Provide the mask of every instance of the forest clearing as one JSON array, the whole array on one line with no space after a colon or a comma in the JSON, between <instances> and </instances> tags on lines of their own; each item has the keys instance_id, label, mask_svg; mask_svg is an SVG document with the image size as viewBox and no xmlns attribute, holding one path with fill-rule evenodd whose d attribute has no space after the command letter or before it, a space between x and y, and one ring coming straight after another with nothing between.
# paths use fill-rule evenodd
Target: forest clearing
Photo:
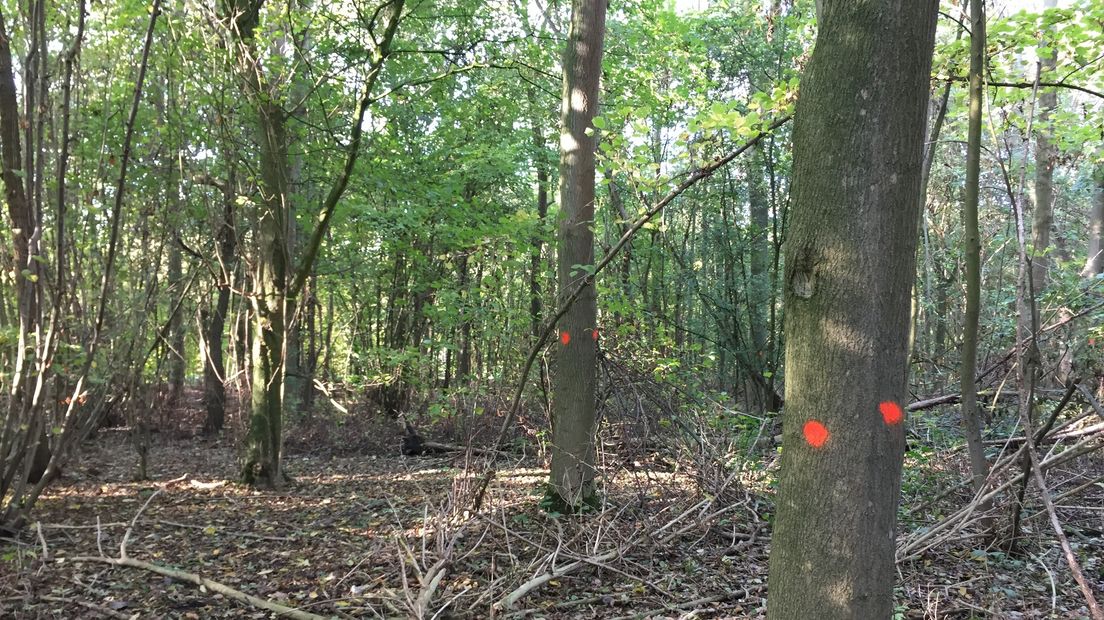
<instances>
[{"instance_id":1,"label":"forest clearing","mask_svg":"<svg viewBox=\"0 0 1104 620\"><path fill-rule=\"evenodd\" d=\"M0 0L0 525L0 618L763 618L767 620L1104 619L1104 3L1095 0L371 0Z\"/></svg>"}]
</instances>

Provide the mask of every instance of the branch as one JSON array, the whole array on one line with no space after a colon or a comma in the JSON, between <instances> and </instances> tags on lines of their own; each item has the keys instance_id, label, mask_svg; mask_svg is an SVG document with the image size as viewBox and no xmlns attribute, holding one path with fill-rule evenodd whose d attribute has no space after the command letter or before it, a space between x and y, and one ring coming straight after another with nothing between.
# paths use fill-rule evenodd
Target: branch
<instances>
[{"instance_id":1,"label":"branch","mask_svg":"<svg viewBox=\"0 0 1104 620\"><path fill-rule=\"evenodd\" d=\"M334 183L324 201L320 218L308 242L294 280L287 293L289 297L295 298L306 282L318 253L323 238L336 209L336 205L344 193L359 155L363 132L363 125L367 110L373 101L372 92L389 54L390 48L399 24L404 0L394 0L394 7L388 19L383 38L376 49L358 105L357 115L352 127L351 138L342 172Z\"/></svg>"},{"instance_id":2,"label":"branch","mask_svg":"<svg viewBox=\"0 0 1104 620\"><path fill-rule=\"evenodd\" d=\"M1045 507L1050 521L1075 581L1081 590L1093 620L1104 620L1104 612L1095 598L1091 586L1087 581L1059 521L1053 501L1045 480L1030 428L1030 420L1025 412L1021 416L1025 425L1024 433L1027 440L1026 447L1030 459L1028 463L1031 469L1033 478Z\"/></svg>"},{"instance_id":3,"label":"branch","mask_svg":"<svg viewBox=\"0 0 1104 620\"><path fill-rule=\"evenodd\" d=\"M200 586L234 600L245 603L254 607L270 611L280 616L300 620L326 620L325 616L317 615L256 597L192 573L162 566L127 557L117 558L90 556L79 556L72 559L78 562L96 562L108 564L115 566L138 568L166 576L177 580L191 583Z\"/></svg>"},{"instance_id":4,"label":"branch","mask_svg":"<svg viewBox=\"0 0 1104 620\"><path fill-rule=\"evenodd\" d=\"M1047 88L1062 88L1082 92L1098 98L1104 99L1104 93L1080 86L1063 82L1000 82L988 81L985 85L996 87L1001 87L1023 89L1034 89L1038 87ZM967 82L969 78L962 76L938 77L938 79L943 80L959 82Z\"/></svg>"}]
</instances>

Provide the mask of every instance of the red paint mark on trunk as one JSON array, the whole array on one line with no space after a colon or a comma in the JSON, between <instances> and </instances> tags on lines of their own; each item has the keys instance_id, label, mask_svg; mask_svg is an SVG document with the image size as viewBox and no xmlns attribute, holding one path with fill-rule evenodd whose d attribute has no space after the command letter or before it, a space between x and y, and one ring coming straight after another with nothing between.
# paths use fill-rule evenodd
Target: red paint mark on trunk
<instances>
[{"instance_id":1,"label":"red paint mark on trunk","mask_svg":"<svg viewBox=\"0 0 1104 620\"><path fill-rule=\"evenodd\" d=\"M826 444L829 437L829 433L825 426L820 422L816 420L808 420L803 427L803 433L806 440L809 444L815 448L819 448Z\"/></svg>"},{"instance_id":2,"label":"red paint mark on trunk","mask_svg":"<svg viewBox=\"0 0 1104 620\"><path fill-rule=\"evenodd\" d=\"M903 419L903 413L901 408L897 403L890 401L885 401L879 404L879 410L886 424L895 425L900 423Z\"/></svg>"},{"instance_id":3,"label":"red paint mark on trunk","mask_svg":"<svg viewBox=\"0 0 1104 620\"><path fill-rule=\"evenodd\" d=\"M560 339L561 343L565 346L569 344L571 339L570 335L568 331L562 331L560 335Z\"/></svg>"}]
</instances>

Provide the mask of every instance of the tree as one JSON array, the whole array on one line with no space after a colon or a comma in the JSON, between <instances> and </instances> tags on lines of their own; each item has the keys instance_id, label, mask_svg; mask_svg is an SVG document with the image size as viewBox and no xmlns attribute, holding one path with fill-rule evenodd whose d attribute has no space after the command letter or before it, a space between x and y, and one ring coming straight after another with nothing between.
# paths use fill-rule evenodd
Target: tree
<instances>
[{"instance_id":1,"label":"tree","mask_svg":"<svg viewBox=\"0 0 1104 620\"><path fill-rule=\"evenodd\" d=\"M602 66L606 0L573 0L571 23L564 54L560 149L560 207L558 273L559 295L564 298L572 293L593 267L594 257L595 146L592 121L598 109L598 90ZM553 383L551 491L554 504L568 510L576 510L594 501L594 436L596 395L597 301L594 287L589 285L561 320L555 377Z\"/></svg>"},{"instance_id":2,"label":"tree","mask_svg":"<svg viewBox=\"0 0 1104 620\"><path fill-rule=\"evenodd\" d=\"M1038 119L1039 127L1036 137L1035 164L1035 206L1032 229L1032 274L1031 287L1036 294L1044 290L1047 284L1050 259L1048 255L1051 229L1054 223L1054 197L1053 178L1056 150L1052 145L1051 130L1048 125L1057 105L1057 95L1054 89L1044 89L1039 97L1040 114ZM1053 25L1040 43L1040 55L1036 78L1042 83L1050 79L1056 67L1056 51L1047 47L1053 44ZM1058 0L1043 0L1043 10L1056 8Z\"/></svg>"},{"instance_id":3,"label":"tree","mask_svg":"<svg viewBox=\"0 0 1104 620\"><path fill-rule=\"evenodd\" d=\"M981 289L981 246L978 218L981 154L981 132L986 38L984 0L970 0L971 31L968 134L967 141L963 238L965 270L966 300L960 371L960 386L962 401L962 420L970 461L975 494L983 489L989 470L982 441L982 420L978 409L975 382L979 329Z\"/></svg>"},{"instance_id":4,"label":"tree","mask_svg":"<svg viewBox=\"0 0 1104 620\"><path fill-rule=\"evenodd\" d=\"M259 158L259 199L253 266L251 352L252 380L251 411L242 476L247 483L273 487L282 485L285 475L282 469L283 413L288 354L289 312L307 280L336 207L346 189L360 153L365 115L373 100L374 88L387 58L402 15L404 0L388 0L378 7L366 27L371 35L361 90L346 146L341 149L341 166L321 204L318 219L304 247L302 256L296 266L290 250L292 218L287 123L289 113L280 106L281 98L267 78L256 36L264 0L224 0L221 8L235 46L239 87L252 106L255 117Z\"/></svg>"},{"instance_id":5,"label":"tree","mask_svg":"<svg viewBox=\"0 0 1104 620\"><path fill-rule=\"evenodd\" d=\"M792 209L785 250L786 399L779 494L770 560L768 618L779 620L817 618L890 618L893 610L894 538L905 439L902 403L906 395L910 294L915 272L921 167L937 0L891 3L849 0L824 1L816 44L802 83L795 116ZM878 80L892 76L894 88L879 87Z\"/></svg>"},{"instance_id":6,"label":"tree","mask_svg":"<svg viewBox=\"0 0 1104 620\"><path fill-rule=\"evenodd\" d=\"M1092 203L1090 219L1087 259L1082 273L1083 277L1093 277L1104 272L1104 163L1096 165L1092 179Z\"/></svg>"}]
</instances>

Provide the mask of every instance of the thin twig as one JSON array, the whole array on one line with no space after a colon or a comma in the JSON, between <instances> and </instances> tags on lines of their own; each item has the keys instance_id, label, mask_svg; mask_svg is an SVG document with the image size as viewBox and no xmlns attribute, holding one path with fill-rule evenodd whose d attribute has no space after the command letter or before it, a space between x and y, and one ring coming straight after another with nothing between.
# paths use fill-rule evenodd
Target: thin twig
<instances>
[{"instance_id":1,"label":"thin twig","mask_svg":"<svg viewBox=\"0 0 1104 620\"><path fill-rule=\"evenodd\" d=\"M141 515L145 510L153 499L164 490L159 488L150 495L145 502L136 513L126 531L120 544L120 558L125 559L127 558L127 553L126 549L129 539L138 520Z\"/></svg>"}]
</instances>

